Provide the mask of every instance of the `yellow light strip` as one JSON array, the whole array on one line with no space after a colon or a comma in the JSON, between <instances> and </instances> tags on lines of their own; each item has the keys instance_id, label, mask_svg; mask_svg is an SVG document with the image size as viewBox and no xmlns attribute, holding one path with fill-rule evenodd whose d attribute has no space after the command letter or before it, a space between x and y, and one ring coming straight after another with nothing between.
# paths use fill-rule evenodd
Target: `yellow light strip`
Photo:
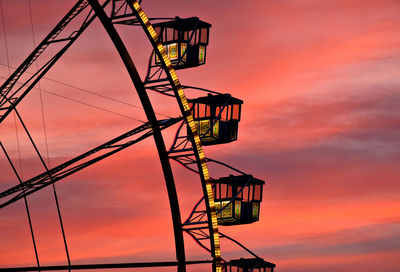
<instances>
[{"instance_id":1,"label":"yellow light strip","mask_svg":"<svg viewBox=\"0 0 400 272\"><path fill-rule=\"evenodd\" d=\"M215 207L214 198L207 165L205 160L205 156L201 145L200 138L195 125L192 114L191 114L189 105L186 98L179 80L173 67L166 53L165 49L161 43L157 34L150 22L137 1L133 0L132 4L146 28L146 29L152 38L156 46L154 49L158 51L161 55L167 68L166 73L169 74L172 79L171 85L172 83L178 95L177 100L180 103L184 110L183 114L187 122L194 137L195 144L195 148L198 154L200 161L201 169L199 169L203 175L207 194L208 204L210 208L211 216L212 234L211 232L214 244L214 254L216 262L216 272L221 272L221 259L220 244L216 212Z\"/></svg>"}]
</instances>

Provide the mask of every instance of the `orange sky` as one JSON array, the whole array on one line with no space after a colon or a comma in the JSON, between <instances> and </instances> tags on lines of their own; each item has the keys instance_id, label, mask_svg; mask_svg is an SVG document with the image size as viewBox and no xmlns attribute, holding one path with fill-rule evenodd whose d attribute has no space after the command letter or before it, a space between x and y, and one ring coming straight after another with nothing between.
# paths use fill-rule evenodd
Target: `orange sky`
<instances>
[{"instance_id":1,"label":"orange sky","mask_svg":"<svg viewBox=\"0 0 400 272\"><path fill-rule=\"evenodd\" d=\"M181 83L230 93L244 102L238 142L205 148L205 155L220 160L267 181L259 222L250 225L221 227L221 231L235 238L269 261L277 264L277 271L285 272L320 271L400 271L400 220L399 153L400 121L400 38L398 31L400 24L400 2L396 0L345 0L217 1L159 1L143 0L143 9L151 17L197 16L212 24L206 65L178 72ZM57 187L73 263L173 260L174 256L172 227L167 196L154 144L151 138L58 183ZM43 79L40 84L43 90L101 107L130 117L113 114L46 93L43 97L50 158L50 164L54 166L137 126L144 117L142 110L104 99ZM138 99L118 56L105 32L96 20L45 77L67 83L140 106ZM0 267L35 265L35 261L23 201L0 210ZM65 258L51 189L46 189L29 197L41 264L65 264ZM10 63L15 68L33 50L27 0L3 1ZM47 34L75 1L32 1L34 28L37 43ZM197 177L173 163L182 215L186 217L202 193ZM33 90L18 107L41 151L46 153L38 90ZM137 27L118 28L143 76L151 47ZM38 160L19 126L23 174L26 179L42 171ZM11 115L0 126L0 137L16 164L18 159L14 122ZM2 153L0 163L0 191L18 183ZM176 104L167 98L151 95L157 112L173 115L177 113ZM222 241L222 254L226 259L249 256L227 241ZM0 80L4 81L8 74L3 32L0 30ZM208 257L189 237L185 237L188 259ZM164 133L168 147L175 132L173 127ZM210 165L211 177L228 174ZM204 271L202 267L193 267L191 271Z\"/></svg>"}]
</instances>

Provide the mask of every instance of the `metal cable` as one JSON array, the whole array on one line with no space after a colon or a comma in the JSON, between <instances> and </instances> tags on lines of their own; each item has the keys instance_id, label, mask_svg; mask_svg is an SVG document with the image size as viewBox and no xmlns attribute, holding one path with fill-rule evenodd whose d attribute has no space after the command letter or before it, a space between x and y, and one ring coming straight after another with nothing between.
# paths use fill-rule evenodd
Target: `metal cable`
<instances>
[{"instance_id":1,"label":"metal cable","mask_svg":"<svg viewBox=\"0 0 400 272\"><path fill-rule=\"evenodd\" d=\"M74 85L57 80L46 77L43 77L43 79L68 87L72 88L76 90L88 93L96 96L126 105L134 108L143 110L143 107L138 106L127 102L104 95L100 94L100 93L82 88ZM174 117L158 112L155 111L156 114L169 118L173 118ZM0 62L0 65L8 67L9 71L12 67L12 69L16 69L16 67L10 66L6 64ZM30 74L34 74L27 71L26 72L26 73ZM41 90L45 92L43 89ZM8 78L3 78L6 79Z\"/></svg>"},{"instance_id":2,"label":"metal cable","mask_svg":"<svg viewBox=\"0 0 400 272\"><path fill-rule=\"evenodd\" d=\"M10 159L5 151L5 150L3 146L2 147L9 161L12 166L17 177L20 183L22 184L23 176L22 165L20 145L19 138L16 116L16 115L14 111L14 123L16 134L17 145L19 161L20 174L19 176L17 171L12 164ZM24 195L25 210L26 210L29 226L32 240L35 254L36 261L38 268L40 268L40 264L39 259L34 232L31 218L30 213L28 202L26 197ZM0 0L0 9L2 20L2 27L4 35L5 46L7 61L8 66L10 62L9 59L8 45L7 41L5 24L3 8L2 0ZM10 68L9 66L8 69L9 75L11 74Z\"/></svg>"},{"instance_id":3,"label":"metal cable","mask_svg":"<svg viewBox=\"0 0 400 272\"><path fill-rule=\"evenodd\" d=\"M88 106L94 108L110 113L124 117L128 119L134 120L142 123L146 123L145 121L131 117L126 115L109 110L103 108L92 104L80 101L76 99L71 98L58 94L54 93L44 89L42 89L42 92L55 96L69 100L74 102ZM0 76L0 78L4 79L8 79L6 77ZM23 83L18 83L17 81L17 84L21 84ZM36 89L38 88L34 88L32 89Z\"/></svg>"},{"instance_id":4,"label":"metal cable","mask_svg":"<svg viewBox=\"0 0 400 272\"><path fill-rule=\"evenodd\" d=\"M59 203L55 185L56 184L52 183L53 193L55 199L58 216L61 230L67 259L69 267L71 265L70 257L69 253L63 222ZM42 118L43 128L45 140L46 155L47 159L47 163L50 167L50 160L48 146L47 134L45 118L43 102L41 86L39 80L38 85L39 93ZM36 44L34 32L33 19L32 11L31 2L32 1L28 0L29 13L30 17L31 32L32 36L33 50L36 48ZM39 68L37 60L35 62L37 72ZM44 162L43 160L43 164L45 164ZM69 271L71 271L70 268Z\"/></svg>"}]
</instances>

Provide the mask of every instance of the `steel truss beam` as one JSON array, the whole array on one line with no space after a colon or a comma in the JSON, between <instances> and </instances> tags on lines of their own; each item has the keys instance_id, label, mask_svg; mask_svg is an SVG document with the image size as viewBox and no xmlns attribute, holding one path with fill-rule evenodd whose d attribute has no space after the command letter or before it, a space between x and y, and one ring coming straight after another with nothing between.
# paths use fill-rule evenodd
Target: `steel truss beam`
<instances>
[{"instance_id":1,"label":"steel truss beam","mask_svg":"<svg viewBox=\"0 0 400 272\"><path fill-rule=\"evenodd\" d=\"M0 204L0 209L49 185L62 179L95 163L116 153L153 135L154 133L149 122L142 125L120 136L115 138L72 159L51 169L20 184L0 193L0 199L8 197L11 198ZM160 131L171 126L182 120L179 118L159 120Z\"/></svg>"}]
</instances>

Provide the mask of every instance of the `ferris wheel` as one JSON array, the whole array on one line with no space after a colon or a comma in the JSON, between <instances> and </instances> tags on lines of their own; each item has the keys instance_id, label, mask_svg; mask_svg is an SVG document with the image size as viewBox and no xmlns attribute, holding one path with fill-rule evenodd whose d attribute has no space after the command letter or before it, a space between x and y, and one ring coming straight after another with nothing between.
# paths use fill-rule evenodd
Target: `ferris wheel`
<instances>
[{"instance_id":1,"label":"ferris wheel","mask_svg":"<svg viewBox=\"0 0 400 272\"><path fill-rule=\"evenodd\" d=\"M16 267L0 268L0 271L15 271L70 270L119 268L160 267L176 267L179 272L187 271L189 266L199 264L210 264L210 271L274 271L275 264L265 261L239 242L225 234L220 232L219 225L226 226L249 224L259 221L260 209L265 182L252 176L225 163L205 156L204 148L211 145L228 144L237 139L243 101L228 94L181 84L175 70L191 68L206 64L207 50L211 25L196 17L184 18L148 18L141 7L141 1L129 0L78 0L75 4L54 28L35 48L2 85L0 91L0 124L12 115L22 126L44 170L41 174L25 179L19 174L16 166L0 139L1 158L7 162L15 175L16 184L0 193L0 210L18 201L24 201L31 231L37 265L33 267ZM55 187L55 183L144 140L153 137L165 181L172 219L176 259L159 262L76 264L69 257L67 238L64 228ZM18 109L21 102L28 97L30 92L96 18L100 21L120 57L136 91L147 119L143 124L133 129L54 167L50 167L37 147ZM62 231L68 265L41 266L36 248L27 198L48 186L53 187ZM198 201L193 203L193 208L183 221L181 214L171 161L176 162L189 171L195 173L199 179L188 182L201 182L202 196ZM146 76L142 79L124 42L116 28L120 25L126 25L141 29L145 34L152 49L148 64ZM179 116L159 119L154 109L154 102L150 98L149 93L161 95L176 105L180 112ZM188 235L202 248L209 253L209 258L198 260L187 260L184 242L184 235ZM228 261L221 252L220 239L230 240L244 250L245 257ZM226 169L231 174L221 177L211 177L208 168L210 164ZM168 149L163 132L175 126L176 132ZM187 98L185 93L194 91L203 95ZM26 72L33 65L38 65L34 74ZM44 65L39 67L38 60Z\"/></svg>"}]
</instances>

